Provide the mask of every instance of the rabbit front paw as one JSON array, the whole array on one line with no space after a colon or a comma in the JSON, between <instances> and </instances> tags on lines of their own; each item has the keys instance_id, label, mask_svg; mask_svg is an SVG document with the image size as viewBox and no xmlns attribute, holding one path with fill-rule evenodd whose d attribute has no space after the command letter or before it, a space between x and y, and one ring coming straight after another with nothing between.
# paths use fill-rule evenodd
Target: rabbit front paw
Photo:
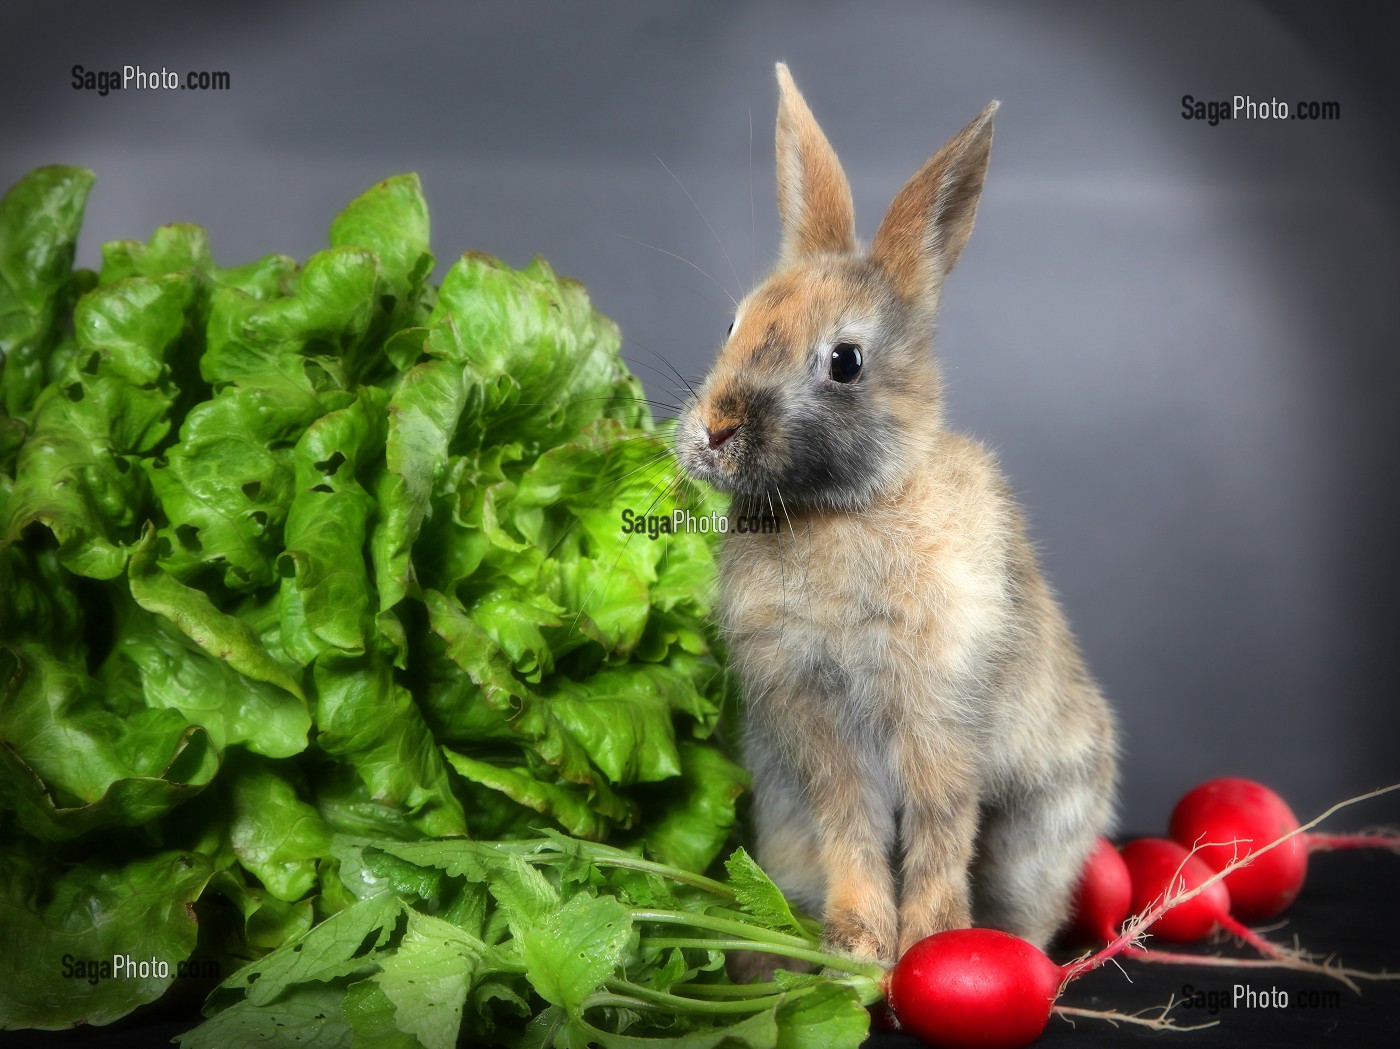
<instances>
[{"instance_id":1,"label":"rabbit front paw","mask_svg":"<svg viewBox=\"0 0 1400 1049\"><path fill-rule=\"evenodd\" d=\"M888 966L896 960L897 936L895 922L876 915L862 914L852 910L837 910L827 916L824 930L823 943L828 950L850 954L862 959L875 961Z\"/></svg>"},{"instance_id":2,"label":"rabbit front paw","mask_svg":"<svg viewBox=\"0 0 1400 1049\"><path fill-rule=\"evenodd\" d=\"M966 895L948 890L933 896L925 902L907 901L902 909L900 923L899 952L900 956L916 943L929 936L949 930L968 928L972 926L972 916Z\"/></svg>"}]
</instances>

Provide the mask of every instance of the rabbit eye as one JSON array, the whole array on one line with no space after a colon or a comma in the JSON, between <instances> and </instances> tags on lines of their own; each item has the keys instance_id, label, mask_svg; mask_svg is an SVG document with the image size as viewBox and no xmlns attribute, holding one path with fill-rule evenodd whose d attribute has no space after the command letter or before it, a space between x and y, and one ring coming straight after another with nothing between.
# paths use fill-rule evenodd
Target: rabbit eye
<instances>
[{"instance_id":1,"label":"rabbit eye","mask_svg":"<svg viewBox=\"0 0 1400 1049\"><path fill-rule=\"evenodd\" d=\"M726 333L726 338L731 337L734 328L734 324L735 323L731 322L728 327Z\"/></svg>"},{"instance_id":2,"label":"rabbit eye","mask_svg":"<svg viewBox=\"0 0 1400 1049\"><path fill-rule=\"evenodd\" d=\"M842 384L854 382L861 370L863 359L860 347L851 343L838 343L831 352L830 375L831 379Z\"/></svg>"}]
</instances>

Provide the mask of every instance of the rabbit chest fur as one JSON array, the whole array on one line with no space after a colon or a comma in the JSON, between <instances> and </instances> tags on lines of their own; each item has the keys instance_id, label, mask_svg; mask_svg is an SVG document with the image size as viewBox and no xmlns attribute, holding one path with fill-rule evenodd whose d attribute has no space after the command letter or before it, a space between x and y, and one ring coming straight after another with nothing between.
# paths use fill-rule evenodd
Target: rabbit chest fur
<instances>
[{"instance_id":1,"label":"rabbit chest fur","mask_svg":"<svg viewBox=\"0 0 1400 1049\"><path fill-rule=\"evenodd\" d=\"M938 371L928 345L943 281L971 231L990 146L994 103L926 165L896 197L867 255L856 244L849 188L838 161L782 65L777 159L784 248L780 265L742 304L717 364L677 422L677 457L685 471L730 493L732 522L720 560L720 617L746 700L745 759L755 779L753 818L758 858L787 893L823 918L828 945L888 962L924 935L977 922L1001 927L1043 946L1062 922L1082 860L1110 822L1117 761L1113 719L1040 572L1017 506L990 452L944 427ZM738 528L766 516L770 528Z\"/></svg>"}]
</instances>

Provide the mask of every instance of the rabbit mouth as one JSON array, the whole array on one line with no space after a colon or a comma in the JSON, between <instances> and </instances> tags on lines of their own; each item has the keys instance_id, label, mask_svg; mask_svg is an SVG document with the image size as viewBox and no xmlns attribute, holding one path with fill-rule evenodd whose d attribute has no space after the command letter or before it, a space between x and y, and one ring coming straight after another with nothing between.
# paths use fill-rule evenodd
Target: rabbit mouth
<instances>
[{"instance_id":1,"label":"rabbit mouth","mask_svg":"<svg viewBox=\"0 0 1400 1049\"><path fill-rule=\"evenodd\" d=\"M685 429L689 432L678 435L678 459L684 471L696 479L705 481L726 492L733 492L743 484L745 451L750 442L742 424L712 431L697 421Z\"/></svg>"},{"instance_id":2,"label":"rabbit mouth","mask_svg":"<svg viewBox=\"0 0 1400 1049\"><path fill-rule=\"evenodd\" d=\"M703 481L732 497L736 506L756 501L755 505L767 506L768 500L776 500L790 491L791 479L786 476L781 463L768 461L773 457L773 448L738 427L736 432L712 448L703 432L678 457L683 469L694 479Z\"/></svg>"},{"instance_id":3,"label":"rabbit mouth","mask_svg":"<svg viewBox=\"0 0 1400 1049\"><path fill-rule=\"evenodd\" d=\"M754 476L757 456L763 443L750 420L729 418L722 421L712 420L709 426L698 412L692 412L683 418L676 435L675 448L677 461L686 474L731 495L741 494L757 489L762 490L761 482Z\"/></svg>"}]
</instances>

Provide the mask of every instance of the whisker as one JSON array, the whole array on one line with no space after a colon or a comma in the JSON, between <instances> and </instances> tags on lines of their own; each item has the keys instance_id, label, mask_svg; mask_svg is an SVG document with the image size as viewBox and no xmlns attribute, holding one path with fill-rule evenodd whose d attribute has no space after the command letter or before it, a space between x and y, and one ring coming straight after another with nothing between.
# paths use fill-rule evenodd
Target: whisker
<instances>
[{"instance_id":1,"label":"whisker","mask_svg":"<svg viewBox=\"0 0 1400 1049\"><path fill-rule=\"evenodd\" d=\"M639 240L621 233L614 233L619 237L630 241L640 246L648 248L669 256L690 266L708 279L723 292L737 311L738 303L728 289L709 273L695 263L669 250Z\"/></svg>"},{"instance_id":2,"label":"whisker","mask_svg":"<svg viewBox=\"0 0 1400 1049\"><path fill-rule=\"evenodd\" d=\"M609 569L606 579L597 581L582 602L571 628L571 633L576 629L593 595L604 581L610 581L615 570L627 548L636 533L629 532L612 564ZM649 515L659 501L678 484L673 478L652 501L643 516Z\"/></svg>"},{"instance_id":3,"label":"whisker","mask_svg":"<svg viewBox=\"0 0 1400 1049\"><path fill-rule=\"evenodd\" d=\"M742 288L742 281L737 272L720 237L694 198L674 173L657 154L653 154L656 159L685 194L714 238L721 251L723 257L736 281L736 286ZM732 295L730 301L734 301ZM737 302L735 304L737 310Z\"/></svg>"},{"instance_id":4,"label":"whisker","mask_svg":"<svg viewBox=\"0 0 1400 1049\"><path fill-rule=\"evenodd\" d=\"M779 644L783 643L788 618L787 611L787 604L786 567L782 549L781 536L780 530L775 537L775 542L778 553L780 569L780 582L782 594L782 604L781 611L782 625L780 629ZM776 512L773 506L771 490L765 489L770 515L776 526L777 522Z\"/></svg>"},{"instance_id":5,"label":"whisker","mask_svg":"<svg viewBox=\"0 0 1400 1049\"><path fill-rule=\"evenodd\" d=\"M681 374L665 358L652 348L634 339L630 340L647 350L663 362L686 386L690 393L694 395L694 390ZM648 368L659 376L666 374L648 362L620 353L616 353L618 358L635 366ZM674 389L668 377L666 381L670 392L677 394L681 391Z\"/></svg>"},{"instance_id":6,"label":"whisker","mask_svg":"<svg viewBox=\"0 0 1400 1049\"><path fill-rule=\"evenodd\" d=\"M599 443L610 450L632 442L655 442L659 448L667 447L667 454L670 454L667 442L660 440L654 432L641 432L639 433L628 433L613 435L602 439ZM577 450L570 458L593 450L592 448L585 447Z\"/></svg>"},{"instance_id":7,"label":"whisker","mask_svg":"<svg viewBox=\"0 0 1400 1049\"><path fill-rule=\"evenodd\" d=\"M753 115L751 106L748 111L749 123L749 165L748 169L751 213L751 288L756 282L756 229L753 175Z\"/></svg>"},{"instance_id":8,"label":"whisker","mask_svg":"<svg viewBox=\"0 0 1400 1049\"><path fill-rule=\"evenodd\" d=\"M660 455L675 457L675 451L669 432L658 427L658 430L607 434L594 434L591 441L587 443L559 446L549 452L567 457L565 461L570 461L580 455L590 454L600 449L612 450L633 442L652 443Z\"/></svg>"},{"instance_id":9,"label":"whisker","mask_svg":"<svg viewBox=\"0 0 1400 1049\"><path fill-rule=\"evenodd\" d=\"M806 599L809 618L812 613L811 603L812 599L812 591L809 570L812 549L811 544L811 534L809 529L808 536L808 549L806 558L798 554L802 568L803 576L803 588ZM778 492L779 502L783 507L795 553L796 535L792 520L779 486L775 484L774 488Z\"/></svg>"},{"instance_id":10,"label":"whisker","mask_svg":"<svg viewBox=\"0 0 1400 1049\"><path fill-rule=\"evenodd\" d=\"M669 451L653 457L635 469L624 475L590 489L570 493L570 496L589 494L616 485L647 468L659 464L669 456ZM558 547L581 520L578 516L573 515L573 520L567 525L547 551L545 556L552 556ZM553 510L566 502L562 497L541 509ZM650 486L654 489L655 485Z\"/></svg>"},{"instance_id":11,"label":"whisker","mask_svg":"<svg viewBox=\"0 0 1400 1049\"><path fill-rule=\"evenodd\" d=\"M618 477L591 488L569 492L569 498L580 495L591 494L615 485L619 485L624 481L648 468L663 462L670 457L669 451L659 453L653 456L639 466ZM565 503L566 498L562 497L542 508L546 509L553 509Z\"/></svg>"},{"instance_id":12,"label":"whisker","mask_svg":"<svg viewBox=\"0 0 1400 1049\"><path fill-rule=\"evenodd\" d=\"M633 337L632 341L654 355L659 360L680 380L692 397L698 396L693 385L666 357L650 346Z\"/></svg>"},{"instance_id":13,"label":"whisker","mask_svg":"<svg viewBox=\"0 0 1400 1049\"><path fill-rule=\"evenodd\" d=\"M550 401L546 402L528 402L522 401L514 402L513 407L547 407L562 406L566 407L600 401L628 401L645 403L651 406L663 408L674 411L681 411L679 407L668 402L657 399L631 395L609 394L591 397L577 398L561 402Z\"/></svg>"}]
</instances>

